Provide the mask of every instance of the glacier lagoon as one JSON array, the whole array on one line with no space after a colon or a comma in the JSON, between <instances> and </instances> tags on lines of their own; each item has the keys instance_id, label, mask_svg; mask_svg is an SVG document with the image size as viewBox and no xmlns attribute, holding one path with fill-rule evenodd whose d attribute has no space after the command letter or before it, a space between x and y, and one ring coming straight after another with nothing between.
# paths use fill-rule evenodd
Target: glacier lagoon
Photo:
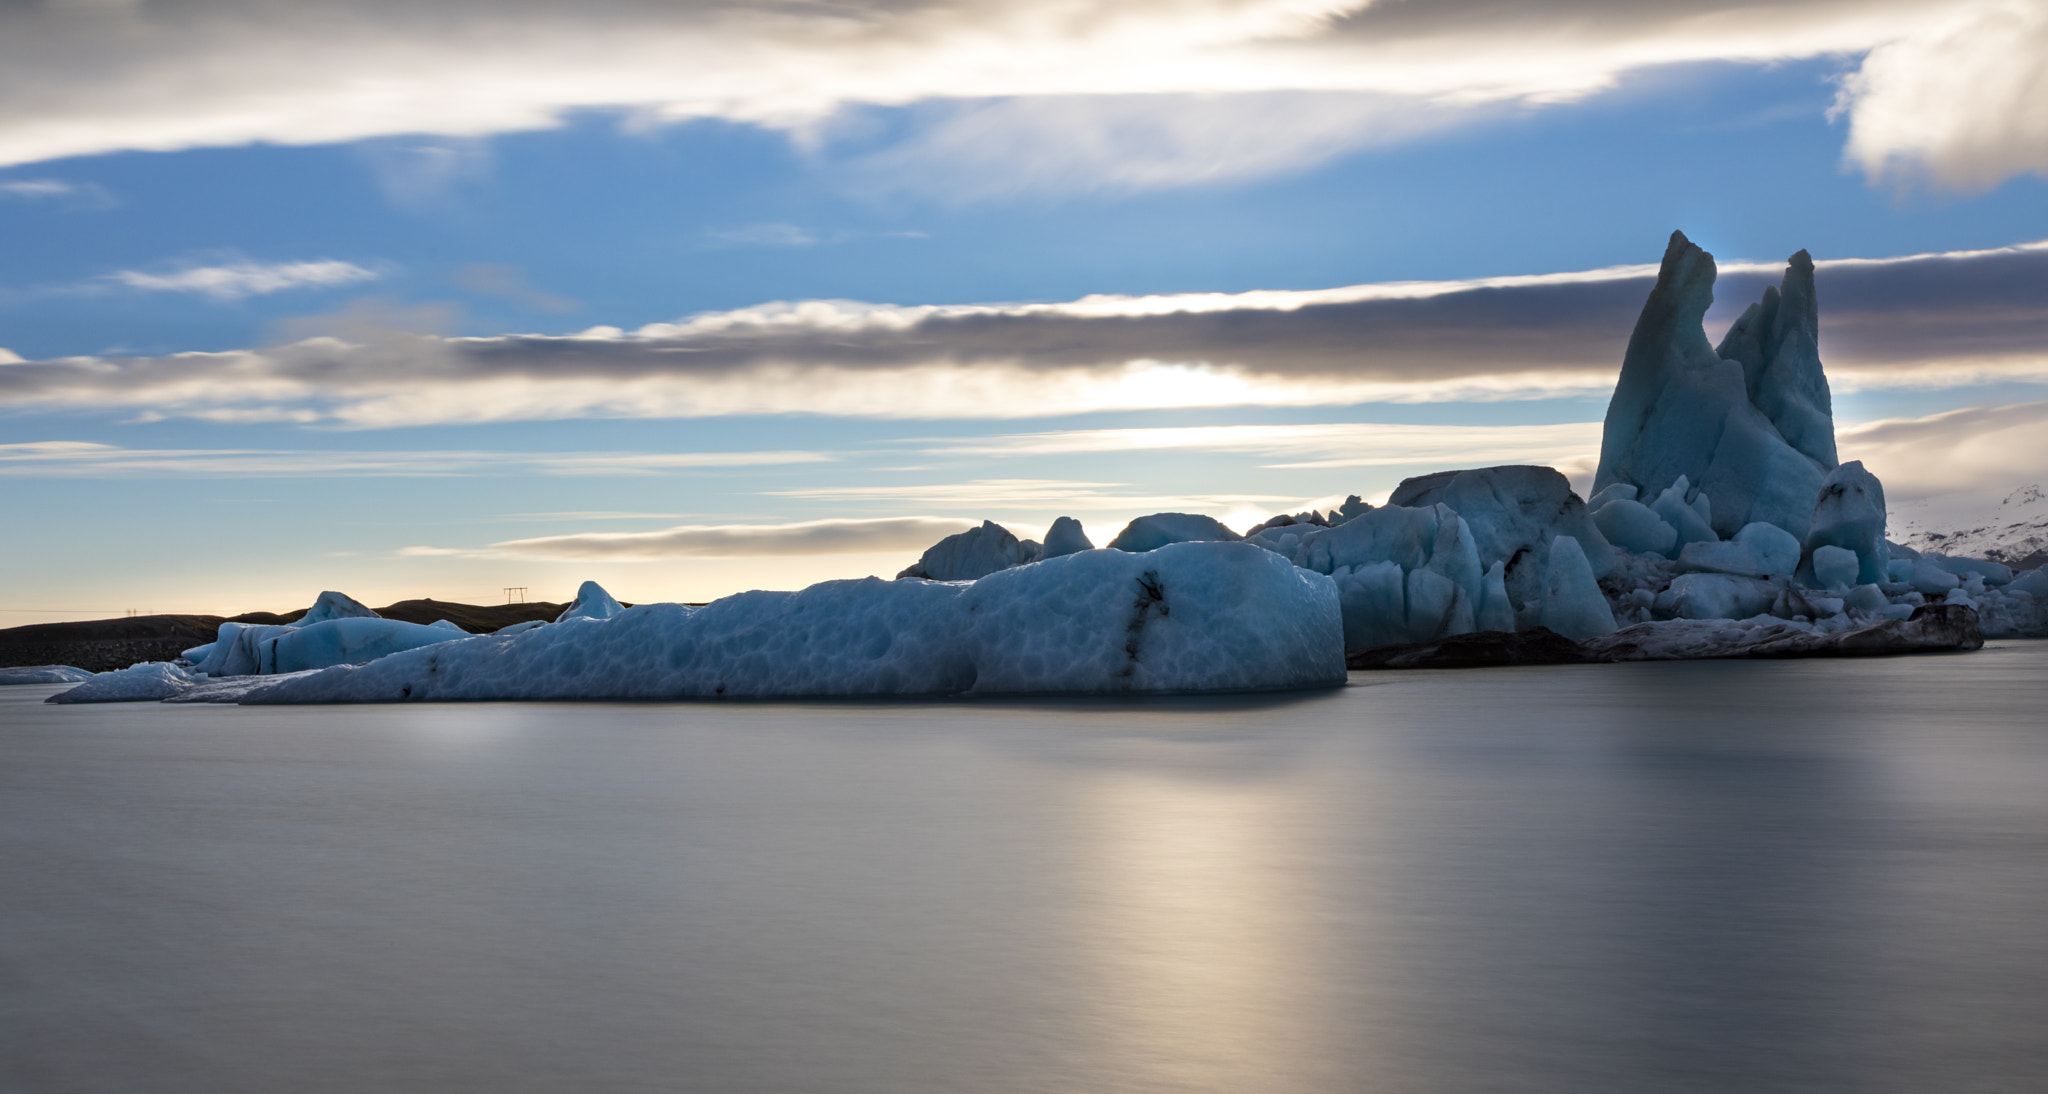
<instances>
[{"instance_id":1,"label":"glacier lagoon","mask_svg":"<svg viewBox=\"0 0 2048 1094\"><path fill-rule=\"evenodd\" d=\"M501 703L253 707L150 704L44 706L61 685L0 688L0 1088L87 1091L1163 1091L2024 1090L2048 1072L2048 731L2048 642L2002 640L1972 654L1860 660L1646 663L1352 674L1347 687L1270 696L900 702Z\"/></svg>"}]
</instances>

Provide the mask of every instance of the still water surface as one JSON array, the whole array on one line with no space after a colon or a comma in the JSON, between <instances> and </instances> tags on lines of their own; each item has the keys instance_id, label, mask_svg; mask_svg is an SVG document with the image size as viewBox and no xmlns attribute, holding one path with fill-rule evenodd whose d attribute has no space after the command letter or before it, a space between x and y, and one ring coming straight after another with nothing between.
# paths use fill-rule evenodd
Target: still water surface
<instances>
[{"instance_id":1,"label":"still water surface","mask_svg":"<svg viewBox=\"0 0 2048 1094\"><path fill-rule=\"evenodd\" d=\"M0 688L0 1091L546 1091L877 1092L2040 1091L2048 1067L2048 642L1965 655L1845 662L1659 664L1355 675L1349 688L1287 697L919 704L603 704L270 708L39 706L53 688Z\"/></svg>"}]
</instances>

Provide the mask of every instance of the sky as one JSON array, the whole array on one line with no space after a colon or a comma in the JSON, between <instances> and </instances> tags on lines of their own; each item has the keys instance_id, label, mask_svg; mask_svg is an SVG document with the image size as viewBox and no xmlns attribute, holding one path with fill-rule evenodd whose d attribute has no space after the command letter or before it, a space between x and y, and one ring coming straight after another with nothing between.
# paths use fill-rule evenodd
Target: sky
<instances>
[{"instance_id":1,"label":"sky","mask_svg":"<svg viewBox=\"0 0 2048 1094\"><path fill-rule=\"evenodd\" d=\"M1766 4L1621 0L1210 0L772 3L11 0L0 8L0 626L153 611L289 610L332 587L367 601L565 599L588 577L627 601L686 600L899 571L939 537L989 518L1027 536L1070 514L1100 543L1144 512L1207 512L1237 527L1357 494L1377 503L1404 477L1456 467L1536 461L1588 480L1621 353L1671 232L1679 229L1718 257L1714 340L1800 248L1813 254L1841 452L1881 475L1898 522L1964 520L2048 475L2048 0L1799 0Z\"/></svg>"}]
</instances>

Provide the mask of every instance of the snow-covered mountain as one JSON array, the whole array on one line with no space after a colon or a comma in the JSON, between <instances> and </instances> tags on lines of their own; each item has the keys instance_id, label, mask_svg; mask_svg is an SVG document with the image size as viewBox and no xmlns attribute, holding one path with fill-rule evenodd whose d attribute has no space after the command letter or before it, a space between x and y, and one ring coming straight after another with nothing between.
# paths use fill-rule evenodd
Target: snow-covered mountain
<instances>
[{"instance_id":1,"label":"snow-covered mountain","mask_svg":"<svg viewBox=\"0 0 2048 1094\"><path fill-rule=\"evenodd\" d=\"M2036 568L2048 562L2048 496L2038 482L2010 492L1993 512L1979 520L1937 523L1914 520L1911 514L1897 514L1896 534L1900 543L1921 551L1935 551L1954 557L1976 557L2002 562L2016 569Z\"/></svg>"}]
</instances>

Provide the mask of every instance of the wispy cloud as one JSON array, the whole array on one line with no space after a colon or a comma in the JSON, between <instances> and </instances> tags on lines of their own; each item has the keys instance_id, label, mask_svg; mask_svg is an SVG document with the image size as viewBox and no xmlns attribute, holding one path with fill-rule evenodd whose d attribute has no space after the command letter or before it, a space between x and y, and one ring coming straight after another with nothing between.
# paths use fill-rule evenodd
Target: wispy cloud
<instances>
[{"instance_id":1,"label":"wispy cloud","mask_svg":"<svg viewBox=\"0 0 2048 1094\"><path fill-rule=\"evenodd\" d=\"M124 270L106 275L104 280L138 291L198 294L223 302L296 289L330 288L376 280L381 274L352 263L329 259L317 260L273 263L237 262L219 265L188 265L162 271Z\"/></svg>"},{"instance_id":2,"label":"wispy cloud","mask_svg":"<svg viewBox=\"0 0 2048 1094\"><path fill-rule=\"evenodd\" d=\"M414 556L459 555L482 557L514 557L557 560L652 561L683 557L737 557L821 555L921 550L943 537L965 530L978 522L950 518L913 516L870 519L837 519L775 524L682 525L651 532L591 532L511 540L472 550L431 547L408 547L400 553Z\"/></svg>"},{"instance_id":3,"label":"wispy cloud","mask_svg":"<svg viewBox=\"0 0 2048 1094\"><path fill-rule=\"evenodd\" d=\"M74 182L53 178L31 178L27 179L0 179L0 200L43 203L68 211L96 211L115 208L119 203L112 193L100 184L89 182Z\"/></svg>"},{"instance_id":4,"label":"wispy cloud","mask_svg":"<svg viewBox=\"0 0 2048 1094\"><path fill-rule=\"evenodd\" d=\"M1131 490L1130 484L1040 479L983 479L963 482L803 488L764 492L769 495L844 503L883 502L986 513L997 510L1146 512L1151 511L1205 511L1235 509L1258 505L1284 509L1303 500L1290 495L1242 494L1150 494Z\"/></svg>"},{"instance_id":5,"label":"wispy cloud","mask_svg":"<svg viewBox=\"0 0 2048 1094\"><path fill-rule=\"evenodd\" d=\"M782 222L772 222L706 231L702 246L706 249L723 249L740 247L799 248L850 243L878 239L928 239L927 233L919 230L879 231L836 229L820 231Z\"/></svg>"},{"instance_id":6,"label":"wispy cloud","mask_svg":"<svg viewBox=\"0 0 2048 1094\"><path fill-rule=\"evenodd\" d=\"M134 449L93 442L45 441L0 444L0 476L73 477L130 477L140 475L247 477L391 476L398 477L542 474L568 476L646 475L732 468L820 463L834 459L829 453L798 451L671 453L589 452L263 450L259 449Z\"/></svg>"},{"instance_id":7,"label":"wispy cloud","mask_svg":"<svg viewBox=\"0 0 2048 1094\"><path fill-rule=\"evenodd\" d=\"M1006 457L1173 450L1244 452L1285 458L1266 467L1291 469L1390 466L1460 460L1476 464L1529 463L1561 464L1597 456L1602 426L1598 421L1542 425L1463 426L1359 423L1250 425L1073 430L942 440L922 450L931 454Z\"/></svg>"},{"instance_id":8,"label":"wispy cloud","mask_svg":"<svg viewBox=\"0 0 2048 1094\"><path fill-rule=\"evenodd\" d=\"M458 338L356 327L267 349L143 358L75 358L17 364L0 371L0 407L18 411L142 409L147 415L318 422L361 427L596 417L676 418L791 413L883 418L1025 418L1140 409L1484 401L1606 394L1655 271L1644 265L1597 270L1439 282L1396 282L1317 290L1132 297L1095 295L1066 303L904 306L826 300L777 303L647 326L631 333L602 326L577 335ZM2048 378L2048 243L1993 250L1820 262L1821 348L1837 391ZM1780 276L1780 263L1727 262L1716 292L1728 320Z\"/></svg>"},{"instance_id":9,"label":"wispy cloud","mask_svg":"<svg viewBox=\"0 0 2048 1094\"><path fill-rule=\"evenodd\" d=\"M490 134L558 125L576 109L618 108L640 125L707 116L810 134L836 113L870 104L995 103L1000 116L981 128L949 107L908 136L906 169L949 159L984 177L1021 174L1030 185L1178 185L1250 170L1284 170L1403 132L1407 116L1456 115L1503 103L1542 106L1591 96L1650 66L1709 61L1760 62L1872 52L1845 97L1859 162L1926 161L1941 178L2040 168L2047 153L2037 128L2042 0L1782 0L1761 17L1754 0L1622 5L1603 0L1526 4L1449 0L1426 4L1331 0L1120 0L1078 8L1065 0L1021 0L999 4L605 4L574 11L523 0L422 5L383 0L319 7L196 0L170 20L137 3L0 6L0 163L25 163L120 150L394 138L398 199L461 170L455 146ZM1040 134L1066 126L1081 138L1054 163L1039 167ZM1010 156L979 135L999 130L1025 136ZM1340 105L1344 95L1385 97L1385 106ZM1291 95L1334 96L1309 110Z\"/></svg>"}]
</instances>

